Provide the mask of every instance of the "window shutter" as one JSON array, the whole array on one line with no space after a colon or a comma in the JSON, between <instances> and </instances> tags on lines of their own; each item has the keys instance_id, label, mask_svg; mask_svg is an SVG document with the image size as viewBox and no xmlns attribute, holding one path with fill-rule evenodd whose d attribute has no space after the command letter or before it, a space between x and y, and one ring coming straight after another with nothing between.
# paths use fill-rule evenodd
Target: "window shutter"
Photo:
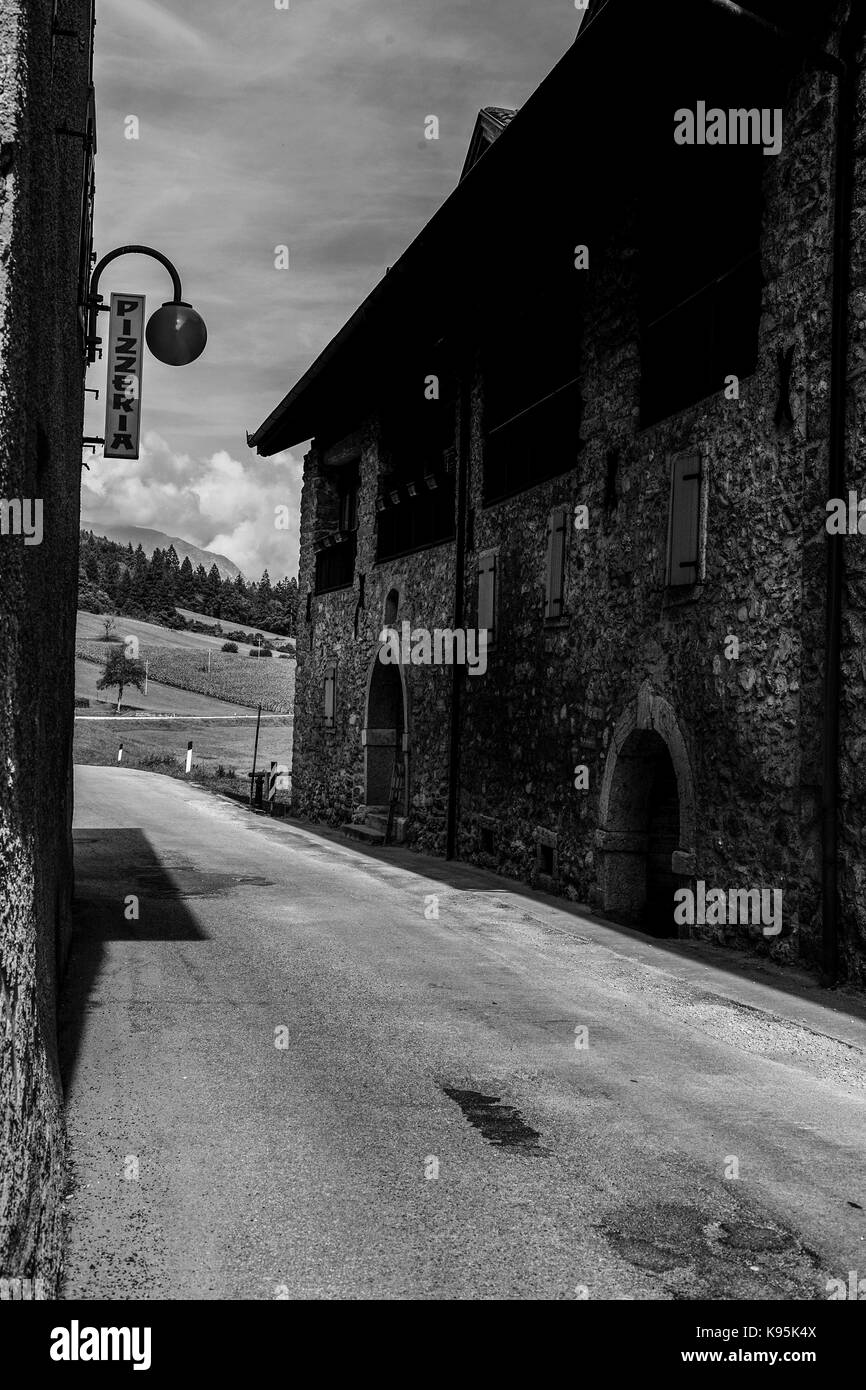
<instances>
[{"instance_id":1,"label":"window shutter","mask_svg":"<svg viewBox=\"0 0 866 1390\"><path fill-rule=\"evenodd\" d=\"M701 473L701 455L695 451L675 456L672 462L672 472L668 551L668 568L666 582L668 586L692 586L699 580L699 552Z\"/></svg>"},{"instance_id":2,"label":"window shutter","mask_svg":"<svg viewBox=\"0 0 866 1390\"><path fill-rule=\"evenodd\" d=\"M564 572L566 531L569 513L567 507L559 506L551 511L548 522L548 539L545 605L545 619L557 619L562 616L564 608Z\"/></svg>"},{"instance_id":3,"label":"window shutter","mask_svg":"<svg viewBox=\"0 0 866 1390\"><path fill-rule=\"evenodd\" d=\"M492 643L495 639L496 595L496 577L497 557L494 552L480 556L478 563L478 583L477 626L479 630L486 629L488 633L487 643Z\"/></svg>"},{"instance_id":4,"label":"window shutter","mask_svg":"<svg viewBox=\"0 0 866 1390\"><path fill-rule=\"evenodd\" d=\"M336 676L336 665L326 668L324 679L324 723L326 728L333 728L335 723L335 698Z\"/></svg>"}]
</instances>

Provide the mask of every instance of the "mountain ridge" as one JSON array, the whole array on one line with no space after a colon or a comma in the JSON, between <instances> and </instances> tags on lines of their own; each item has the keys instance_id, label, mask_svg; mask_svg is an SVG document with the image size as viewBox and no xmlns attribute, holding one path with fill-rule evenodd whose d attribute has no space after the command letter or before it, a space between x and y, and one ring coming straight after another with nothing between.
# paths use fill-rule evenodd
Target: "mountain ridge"
<instances>
[{"instance_id":1,"label":"mountain ridge","mask_svg":"<svg viewBox=\"0 0 866 1390\"><path fill-rule=\"evenodd\" d=\"M80 522L80 530L92 532L96 536L123 545L132 544L134 550L139 543L149 559L155 549L167 550L173 544L181 564L187 556L194 568L201 563L207 571L214 563L223 577L234 579L241 572L239 567L223 555L195 545L185 540L154 529L135 526L119 526L93 522L82 518Z\"/></svg>"}]
</instances>

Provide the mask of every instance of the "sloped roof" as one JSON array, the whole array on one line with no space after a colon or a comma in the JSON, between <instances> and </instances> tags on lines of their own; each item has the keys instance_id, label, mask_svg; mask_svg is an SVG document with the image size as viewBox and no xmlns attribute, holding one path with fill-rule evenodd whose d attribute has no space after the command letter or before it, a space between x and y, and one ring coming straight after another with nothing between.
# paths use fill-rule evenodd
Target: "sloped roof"
<instances>
[{"instance_id":1,"label":"sloped roof","mask_svg":"<svg viewBox=\"0 0 866 1390\"><path fill-rule=\"evenodd\" d=\"M298 381L246 441L265 456L320 434L325 423L362 418L389 367L385 355L399 356L407 342L421 332L441 334L448 315L471 313L480 277L506 285L514 246L528 259L545 257L544 233L555 213L562 225L579 225L585 242L592 224L617 216L615 197L626 195L628 181L610 174L628 159L631 179L648 167L643 153L651 101L657 119L668 119L660 94L670 88L679 103L688 72L680 61L683 50L708 67L733 59L753 76L778 85L787 69L777 42L757 28L732 24L725 0L669 0L660 10L642 0L590 0L574 44L516 114L509 108L483 108L475 128L497 133L467 166L449 197ZM818 9L826 25L832 0L752 0L766 14L783 2L803 32L807 13L814 27ZM663 82L645 59L652 53L664 67Z\"/></svg>"},{"instance_id":2,"label":"sloped roof","mask_svg":"<svg viewBox=\"0 0 866 1390\"><path fill-rule=\"evenodd\" d=\"M489 106L482 109L478 114L464 165L460 176L461 181L477 161L495 141L517 113L517 109L511 108Z\"/></svg>"}]
</instances>

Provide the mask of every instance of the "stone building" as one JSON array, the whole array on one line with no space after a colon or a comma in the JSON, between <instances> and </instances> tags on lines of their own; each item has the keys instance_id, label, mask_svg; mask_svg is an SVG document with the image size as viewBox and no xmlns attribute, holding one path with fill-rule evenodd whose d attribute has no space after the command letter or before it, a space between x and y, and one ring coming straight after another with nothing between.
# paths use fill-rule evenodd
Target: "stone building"
<instances>
[{"instance_id":1,"label":"stone building","mask_svg":"<svg viewBox=\"0 0 866 1390\"><path fill-rule=\"evenodd\" d=\"M13 1287L53 1293L60 1262L62 1198L66 1182L65 1147L56 1041L56 996L67 940L72 882L71 824L74 651L84 374L84 301L89 273L95 131L92 82L93 0L0 0L0 541L0 763L0 1115L0 1279L42 1280Z\"/></svg>"},{"instance_id":2,"label":"stone building","mask_svg":"<svg viewBox=\"0 0 866 1390\"><path fill-rule=\"evenodd\" d=\"M589 6L575 43L519 113L482 111L462 179L439 211L250 441L264 455L312 438L303 484L294 788L296 812L379 840L390 804L397 835L422 850L465 859L550 889L658 936L699 934L821 964L825 980L866 978L866 818L864 804L863 538L828 534L827 501L864 491L866 332L866 80L862 6L792 0L751 0L749 16L723 0L599 0ZM487 668L380 660L384 627L487 630ZM782 890L782 922L759 919L739 894ZM682 923L683 888L731 905Z\"/></svg>"}]
</instances>

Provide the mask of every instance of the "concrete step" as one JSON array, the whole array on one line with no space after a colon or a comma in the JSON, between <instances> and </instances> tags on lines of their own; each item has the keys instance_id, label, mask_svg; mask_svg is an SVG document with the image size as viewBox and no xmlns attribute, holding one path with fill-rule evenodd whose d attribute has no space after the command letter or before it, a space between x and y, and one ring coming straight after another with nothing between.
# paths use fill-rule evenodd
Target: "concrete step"
<instances>
[{"instance_id":1,"label":"concrete step","mask_svg":"<svg viewBox=\"0 0 866 1390\"><path fill-rule=\"evenodd\" d=\"M385 830L376 828L362 823L345 823L341 828L346 836L369 844L382 845L385 840Z\"/></svg>"}]
</instances>

